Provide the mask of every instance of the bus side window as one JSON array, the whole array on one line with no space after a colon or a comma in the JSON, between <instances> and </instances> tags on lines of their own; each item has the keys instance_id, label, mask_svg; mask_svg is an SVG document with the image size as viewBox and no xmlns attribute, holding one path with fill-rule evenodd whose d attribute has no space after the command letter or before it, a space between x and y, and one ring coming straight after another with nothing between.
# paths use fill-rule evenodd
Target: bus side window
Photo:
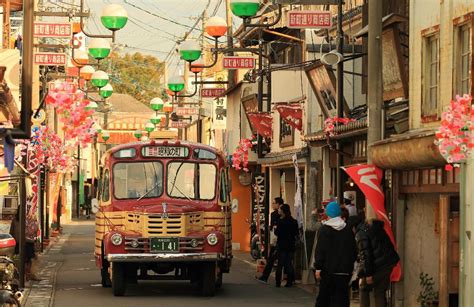
<instances>
[{"instance_id":1,"label":"bus side window","mask_svg":"<svg viewBox=\"0 0 474 307\"><path fill-rule=\"evenodd\" d=\"M223 171L221 172L220 181L220 201L225 203L227 202L228 188L226 180L226 176L225 171Z\"/></svg>"},{"instance_id":2,"label":"bus side window","mask_svg":"<svg viewBox=\"0 0 474 307\"><path fill-rule=\"evenodd\" d=\"M110 185L109 174L109 170L106 170L104 174L104 176L102 182L103 189L102 190L102 201L108 201L110 196Z\"/></svg>"}]
</instances>

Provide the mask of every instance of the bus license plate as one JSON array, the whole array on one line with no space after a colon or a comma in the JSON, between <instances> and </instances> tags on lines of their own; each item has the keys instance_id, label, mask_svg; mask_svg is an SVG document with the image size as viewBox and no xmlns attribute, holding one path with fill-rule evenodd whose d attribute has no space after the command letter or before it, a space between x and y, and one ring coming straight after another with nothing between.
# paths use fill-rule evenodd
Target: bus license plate
<instances>
[{"instance_id":1,"label":"bus license plate","mask_svg":"<svg viewBox=\"0 0 474 307\"><path fill-rule=\"evenodd\" d=\"M150 248L152 252L178 252L179 250L179 239L177 238L151 238L150 241Z\"/></svg>"}]
</instances>

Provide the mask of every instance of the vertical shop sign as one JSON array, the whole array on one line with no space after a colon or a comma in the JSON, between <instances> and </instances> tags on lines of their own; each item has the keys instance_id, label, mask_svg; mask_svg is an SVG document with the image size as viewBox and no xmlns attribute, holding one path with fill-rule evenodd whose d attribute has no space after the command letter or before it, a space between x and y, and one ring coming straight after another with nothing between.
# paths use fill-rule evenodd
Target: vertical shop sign
<instances>
[{"instance_id":1,"label":"vertical shop sign","mask_svg":"<svg viewBox=\"0 0 474 307\"><path fill-rule=\"evenodd\" d=\"M264 174L255 174L253 179L253 183L254 193L252 193L252 221L257 227L257 232L259 236L262 249L265 245L265 226L266 222L265 215L265 178Z\"/></svg>"},{"instance_id":2,"label":"vertical shop sign","mask_svg":"<svg viewBox=\"0 0 474 307\"><path fill-rule=\"evenodd\" d=\"M213 129L218 129L225 130L226 128L227 109L226 111L227 104L226 97L220 97L215 100L213 110L213 123L212 125Z\"/></svg>"}]
</instances>

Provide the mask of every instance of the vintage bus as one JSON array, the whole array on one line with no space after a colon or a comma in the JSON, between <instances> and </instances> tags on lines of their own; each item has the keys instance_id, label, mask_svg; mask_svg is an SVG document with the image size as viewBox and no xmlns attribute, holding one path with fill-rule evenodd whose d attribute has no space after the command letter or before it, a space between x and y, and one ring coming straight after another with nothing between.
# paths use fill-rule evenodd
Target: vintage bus
<instances>
[{"instance_id":1,"label":"vintage bus","mask_svg":"<svg viewBox=\"0 0 474 307\"><path fill-rule=\"evenodd\" d=\"M223 155L213 148L202 144L164 140L156 141L152 140L117 146L106 152L102 159L100 182L97 197L93 205L96 216L95 256L97 266L101 269L102 284L105 288L111 285L114 296L124 296L128 283L135 283L139 280L189 280L199 286L202 295L211 297L222 284L223 273L228 273L231 265L232 255L231 232L230 184L226 160Z\"/></svg>"}]
</instances>

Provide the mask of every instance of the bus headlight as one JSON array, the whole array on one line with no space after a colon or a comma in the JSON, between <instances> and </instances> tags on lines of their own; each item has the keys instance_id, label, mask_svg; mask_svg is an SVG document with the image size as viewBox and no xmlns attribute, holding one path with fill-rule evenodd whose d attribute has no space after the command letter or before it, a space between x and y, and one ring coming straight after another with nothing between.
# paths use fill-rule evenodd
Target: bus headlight
<instances>
[{"instance_id":1,"label":"bus headlight","mask_svg":"<svg viewBox=\"0 0 474 307\"><path fill-rule=\"evenodd\" d=\"M207 236L207 241L209 245L213 246L217 244L218 243L218 239L216 234L214 233L212 233Z\"/></svg>"},{"instance_id":2,"label":"bus headlight","mask_svg":"<svg viewBox=\"0 0 474 307\"><path fill-rule=\"evenodd\" d=\"M110 239L112 244L116 246L117 246L121 245L123 240L122 235L118 233L114 233L111 237Z\"/></svg>"}]
</instances>

